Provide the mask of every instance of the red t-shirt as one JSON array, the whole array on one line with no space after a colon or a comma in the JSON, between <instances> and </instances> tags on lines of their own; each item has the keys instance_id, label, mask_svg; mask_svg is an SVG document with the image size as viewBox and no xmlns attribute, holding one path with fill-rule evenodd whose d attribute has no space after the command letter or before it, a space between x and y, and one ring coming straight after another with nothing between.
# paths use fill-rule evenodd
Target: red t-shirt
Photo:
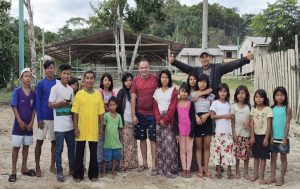
<instances>
[{"instance_id":1,"label":"red t-shirt","mask_svg":"<svg viewBox=\"0 0 300 189\"><path fill-rule=\"evenodd\" d=\"M150 74L148 78L143 78L139 75L134 78L132 83L130 92L133 93L135 93L137 96L137 103L136 108L137 106L137 112L146 115L153 115L153 95L158 86L158 79L155 75L151 74Z\"/></svg>"}]
</instances>

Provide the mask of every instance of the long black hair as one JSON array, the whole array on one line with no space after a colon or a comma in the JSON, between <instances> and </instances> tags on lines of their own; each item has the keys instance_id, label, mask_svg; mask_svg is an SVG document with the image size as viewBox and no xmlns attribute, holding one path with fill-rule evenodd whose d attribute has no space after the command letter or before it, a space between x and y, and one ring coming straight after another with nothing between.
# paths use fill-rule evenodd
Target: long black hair
<instances>
[{"instance_id":1,"label":"long black hair","mask_svg":"<svg viewBox=\"0 0 300 189\"><path fill-rule=\"evenodd\" d=\"M133 75L131 73L127 72L125 73L124 73L122 77L122 81L123 89L125 90L127 98L129 101L129 102L131 101L130 88L128 89L125 85L125 83L129 77L130 78L133 80Z\"/></svg>"},{"instance_id":2,"label":"long black hair","mask_svg":"<svg viewBox=\"0 0 300 189\"><path fill-rule=\"evenodd\" d=\"M158 86L159 88L162 87L161 78L163 74L166 74L167 75L169 80L168 85L169 88L172 87L172 79L171 74L169 70L161 70L159 74L159 75L158 79L159 77Z\"/></svg>"},{"instance_id":3,"label":"long black hair","mask_svg":"<svg viewBox=\"0 0 300 189\"><path fill-rule=\"evenodd\" d=\"M205 89L204 90L208 89L209 87L209 77L207 75L203 74L202 74L198 77L197 84L198 91L199 89L198 83L201 81L205 81L207 85ZM206 95L202 96L205 98L206 98L210 95L208 94Z\"/></svg>"},{"instance_id":4,"label":"long black hair","mask_svg":"<svg viewBox=\"0 0 300 189\"><path fill-rule=\"evenodd\" d=\"M238 103L238 99L237 97L240 92L243 91L245 92L246 96L244 103L244 104L248 105L251 110L250 98L250 94L248 89L245 85L241 85L237 87L234 95L234 102L237 103Z\"/></svg>"},{"instance_id":5,"label":"long black hair","mask_svg":"<svg viewBox=\"0 0 300 189\"><path fill-rule=\"evenodd\" d=\"M184 82L183 82L179 88L179 93L181 90L188 93L189 96L191 91L191 90L188 84Z\"/></svg>"},{"instance_id":6,"label":"long black hair","mask_svg":"<svg viewBox=\"0 0 300 189\"><path fill-rule=\"evenodd\" d=\"M266 106L269 106L269 99L268 99L266 91L262 89L258 89L255 93L253 98L254 102L254 107L256 107L257 106L255 100L255 98L258 94L261 98L265 99L264 100L263 104Z\"/></svg>"},{"instance_id":7,"label":"long black hair","mask_svg":"<svg viewBox=\"0 0 300 189\"><path fill-rule=\"evenodd\" d=\"M190 72L187 79L187 84L190 89L191 92L192 88L190 85L189 81L190 77L192 77L196 78L196 84L194 88L194 90L198 90L198 75L196 73L192 72Z\"/></svg>"},{"instance_id":8,"label":"long black hair","mask_svg":"<svg viewBox=\"0 0 300 189\"><path fill-rule=\"evenodd\" d=\"M110 80L111 84L109 88L109 91L112 91L113 89L113 79L111 75L112 74L106 73L104 73L101 78L100 81L100 86L98 86L102 89L104 89L104 85L103 82L106 76L109 80Z\"/></svg>"},{"instance_id":9,"label":"long black hair","mask_svg":"<svg viewBox=\"0 0 300 189\"><path fill-rule=\"evenodd\" d=\"M225 89L227 93L227 95L225 99L225 101L228 101L229 103L230 99L230 93L229 86L225 83L220 83L222 84L218 84L220 85L218 86L216 95L215 99L218 100L220 99L219 92L220 91L223 89Z\"/></svg>"},{"instance_id":10,"label":"long black hair","mask_svg":"<svg viewBox=\"0 0 300 189\"><path fill-rule=\"evenodd\" d=\"M277 86L273 92L273 99L274 105L271 107L273 108L278 105L275 99L276 94L279 92L283 93L285 97L285 99L283 103L284 107L285 105L287 109L289 103L288 102L288 96L286 88L282 86L279 86L278 88Z\"/></svg>"}]
</instances>

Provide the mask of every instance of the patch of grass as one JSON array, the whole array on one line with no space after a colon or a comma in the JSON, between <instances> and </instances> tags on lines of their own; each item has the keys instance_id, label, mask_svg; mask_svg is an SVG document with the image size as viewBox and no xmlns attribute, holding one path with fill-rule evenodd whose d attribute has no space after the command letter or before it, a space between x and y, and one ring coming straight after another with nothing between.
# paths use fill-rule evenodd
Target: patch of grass
<instances>
[{"instance_id":1,"label":"patch of grass","mask_svg":"<svg viewBox=\"0 0 300 189\"><path fill-rule=\"evenodd\" d=\"M11 99L12 97L12 92L4 92L6 93L2 92L0 94L0 103L2 101L6 101Z\"/></svg>"},{"instance_id":2,"label":"patch of grass","mask_svg":"<svg viewBox=\"0 0 300 189\"><path fill-rule=\"evenodd\" d=\"M230 77L223 77L222 80L223 83L227 83L229 87L231 90L235 90L239 85L245 85L248 89L251 94L253 91L254 85L252 81L251 80L241 79L237 79L232 77L228 78Z\"/></svg>"}]
</instances>

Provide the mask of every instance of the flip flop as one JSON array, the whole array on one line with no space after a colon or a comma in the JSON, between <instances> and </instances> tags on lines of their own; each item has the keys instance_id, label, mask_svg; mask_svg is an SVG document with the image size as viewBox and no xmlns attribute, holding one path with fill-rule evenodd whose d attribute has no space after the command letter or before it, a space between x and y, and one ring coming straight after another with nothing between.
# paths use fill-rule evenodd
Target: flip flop
<instances>
[{"instance_id":1,"label":"flip flop","mask_svg":"<svg viewBox=\"0 0 300 189\"><path fill-rule=\"evenodd\" d=\"M11 182L16 182L17 179L16 174L11 174L9 177L8 181Z\"/></svg>"},{"instance_id":2,"label":"flip flop","mask_svg":"<svg viewBox=\"0 0 300 189\"><path fill-rule=\"evenodd\" d=\"M24 172L21 174L32 177L36 176L36 174L35 170L31 169L26 172Z\"/></svg>"},{"instance_id":3,"label":"flip flop","mask_svg":"<svg viewBox=\"0 0 300 189\"><path fill-rule=\"evenodd\" d=\"M199 178L203 178L204 176L202 172L198 172L197 175Z\"/></svg>"},{"instance_id":4,"label":"flip flop","mask_svg":"<svg viewBox=\"0 0 300 189\"><path fill-rule=\"evenodd\" d=\"M212 174L210 172L206 172L208 173L205 173L205 177L209 178L213 178Z\"/></svg>"},{"instance_id":5,"label":"flip flop","mask_svg":"<svg viewBox=\"0 0 300 189\"><path fill-rule=\"evenodd\" d=\"M156 170L151 170L151 176L157 176L158 175L158 171Z\"/></svg>"},{"instance_id":6,"label":"flip flop","mask_svg":"<svg viewBox=\"0 0 300 189\"><path fill-rule=\"evenodd\" d=\"M233 174L228 174L228 179L233 179L234 178Z\"/></svg>"},{"instance_id":7,"label":"flip flop","mask_svg":"<svg viewBox=\"0 0 300 189\"><path fill-rule=\"evenodd\" d=\"M138 169L137 171L140 172L145 171L143 170L148 170L150 168L147 166L141 165Z\"/></svg>"}]
</instances>

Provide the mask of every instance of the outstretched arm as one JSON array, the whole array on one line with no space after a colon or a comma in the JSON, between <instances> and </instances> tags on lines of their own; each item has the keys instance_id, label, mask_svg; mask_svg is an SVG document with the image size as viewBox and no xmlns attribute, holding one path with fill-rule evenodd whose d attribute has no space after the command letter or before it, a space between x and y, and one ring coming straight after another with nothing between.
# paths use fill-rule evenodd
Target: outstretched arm
<instances>
[{"instance_id":1,"label":"outstretched arm","mask_svg":"<svg viewBox=\"0 0 300 189\"><path fill-rule=\"evenodd\" d=\"M230 62L229 63L219 64L221 67L221 69L220 69L222 73L222 75L233 71L234 70L243 66L250 63L250 61L254 59L254 55L253 53L249 51L246 57L241 58L241 59Z\"/></svg>"},{"instance_id":2,"label":"outstretched arm","mask_svg":"<svg viewBox=\"0 0 300 189\"><path fill-rule=\"evenodd\" d=\"M181 62L177 60L175 60L175 56L173 54L170 58L169 56L169 64L171 64L171 65L176 67L183 72L189 74L189 73L194 71L194 67L191 66L187 64Z\"/></svg>"}]
</instances>

